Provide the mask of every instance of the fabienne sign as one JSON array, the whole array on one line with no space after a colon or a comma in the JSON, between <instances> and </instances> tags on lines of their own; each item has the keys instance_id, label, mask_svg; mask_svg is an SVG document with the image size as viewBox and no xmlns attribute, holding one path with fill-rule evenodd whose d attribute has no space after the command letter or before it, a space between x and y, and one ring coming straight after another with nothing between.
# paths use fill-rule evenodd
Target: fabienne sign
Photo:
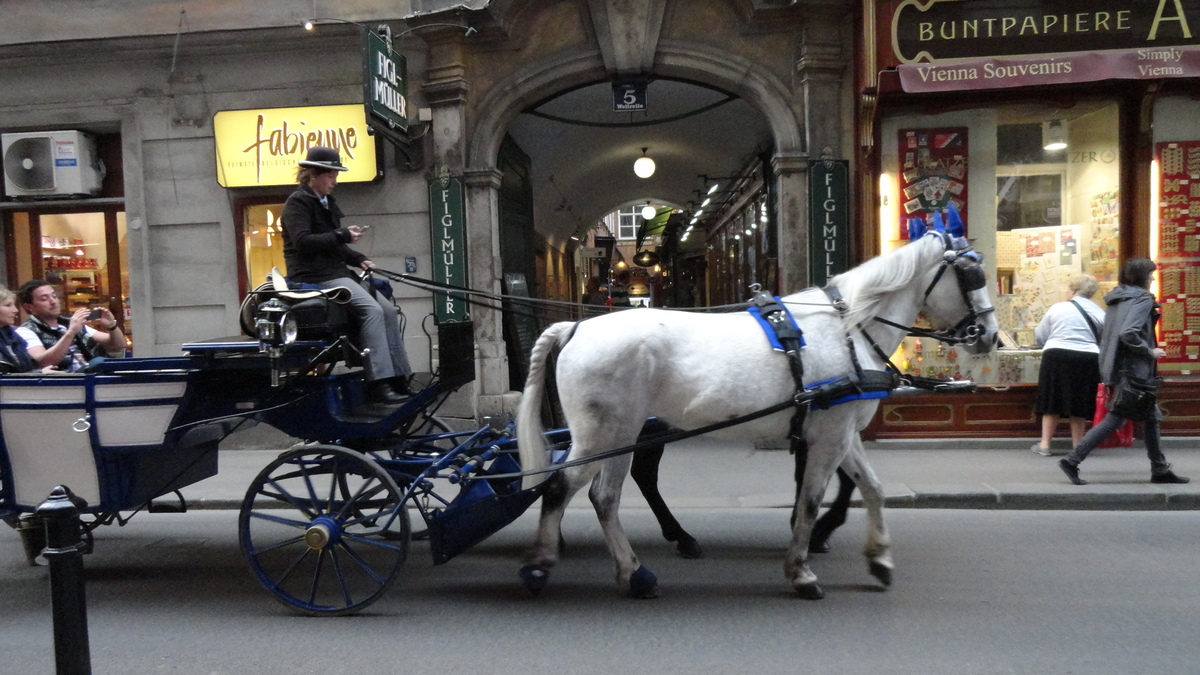
<instances>
[{"instance_id":1,"label":"fabienne sign","mask_svg":"<svg viewBox=\"0 0 1200 675\"><path fill-rule=\"evenodd\" d=\"M1156 79L1200 77L1200 47L1167 47L1073 53L1027 57L1000 57L899 65L897 69L903 89L908 92L933 92L1052 85L1114 79Z\"/></svg>"},{"instance_id":2,"label":"fabienne sign","mask_svg":"<svg viewBox=\"0 0 1200 675\"><path fill-rule=\"evenodd\" d=\"M377 178L376 140L369 135L364 106L360 104L347 105L224 111L217 112L213 119L218 183L224 187L273 186L294 184L298 162L303 159L312 145L336 148L348 170L339 176L339 182L368 182Z\"/></svg>"}]
</instances>

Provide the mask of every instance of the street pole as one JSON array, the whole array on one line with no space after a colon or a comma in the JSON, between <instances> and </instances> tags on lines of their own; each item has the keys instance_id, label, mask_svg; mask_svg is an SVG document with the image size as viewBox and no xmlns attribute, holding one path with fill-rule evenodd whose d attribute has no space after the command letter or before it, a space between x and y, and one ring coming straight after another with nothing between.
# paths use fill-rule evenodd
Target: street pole
<instances>
[{"instance_id":1,"label":"street pole","mask_svg":"<svg viewBox=\"0 0 1200 675\"><path fill-rule=\"evenodd\" d=\"M49 563L56 667L56 675L91 675L85 589L78 513L87 506L87 502L74 494L65 486L56 486L35 513L46 521L47 546L43 554Z\"/></svg>"}]
</instances>

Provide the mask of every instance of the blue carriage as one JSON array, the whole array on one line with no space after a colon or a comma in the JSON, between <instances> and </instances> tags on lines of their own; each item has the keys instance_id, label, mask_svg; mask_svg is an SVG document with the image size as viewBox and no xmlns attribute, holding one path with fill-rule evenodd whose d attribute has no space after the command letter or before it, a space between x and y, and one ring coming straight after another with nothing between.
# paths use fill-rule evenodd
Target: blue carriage
<instances>
[{"instance_id":1,"label":"blue carriage","mask_svg":"<svg viewBox=\"0 0 1200 675\"><path fill-rule=\"evenodd\" d=\"M363 371L337 367L361 356L353 346L352 325L337 304L318 298L261 304L252 327L254 336L184 344L184 357L102 360L81 373L8 375L0 378L0 517L19 529L31 560L44 544L42 524L35 511L55 486L65 485L86 502L81 519L85 545L91 547L95 528L115 522L122 525L136 510L187 510L178 489L217 474L219 443L245 418L258 420L304 441L278 455L249 485L239 516L239 544L252 573L277 600L301 612L318 615L352 614L378 599L396 579L414 535L411 513L421 516L420 536L428 537L434 563L442 564L516 519L538 496L537 488L522 491L513 428L452 431L434 414L449 394L474 377L472 326L465 324L439 326L442 366L429 384L396 408L367 406Z\"/></svg>"}]
</instances>

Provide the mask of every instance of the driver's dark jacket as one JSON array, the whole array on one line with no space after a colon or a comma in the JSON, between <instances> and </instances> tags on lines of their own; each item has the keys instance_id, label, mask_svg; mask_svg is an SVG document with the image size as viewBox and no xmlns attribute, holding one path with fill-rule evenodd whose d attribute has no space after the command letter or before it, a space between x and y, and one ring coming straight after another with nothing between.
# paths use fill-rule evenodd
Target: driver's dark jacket
<instances>
[{"instance_id":1,"label":"driver's dark jacket","mask_svg":"<svg viewBox=\"0 0 1200 675\"><path fill-rule=\"evenodd\" d=\"M352 240L350 232L339 225L343 214L332 196L327 196L328 208L321 204L319 197L306 185L301 185L286 201L282 214L284 254L289 280L306 283L316 283L344 277L354 278L347 266L358 267L367 257L346 245Z\"/></svg>"},{"instance_id":2,"label":"driver's dark jacket","mask_svg":"<svg viewBox=\"0 0 1200 675\"><path fill-rule=\"evenodd\" d=\"M1152 351L1157 347L1154 328L1158 318L1159 306L1152 293L1145 289L1130 285L1120 285L1105 296L1106 316L1101 337L1099 362L1101 379L1107 384L1114 385L1123 372L1138 378L1149 379L1156 374L1156 360Z\"/></svg>"}]
</instances>

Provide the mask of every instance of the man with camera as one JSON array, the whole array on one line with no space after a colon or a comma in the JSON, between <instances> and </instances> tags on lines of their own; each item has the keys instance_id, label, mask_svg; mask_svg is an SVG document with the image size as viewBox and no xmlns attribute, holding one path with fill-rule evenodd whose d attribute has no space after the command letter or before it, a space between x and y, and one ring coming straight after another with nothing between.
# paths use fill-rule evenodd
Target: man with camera
<instances>
[{"instance_id":1,"label":"man with camera","mask_svg":"<svg viewBox=\"0 0 1200 675\"><path fill-rule=\"evenodd\" d=\"M25 339L28 353L40 367L52 366L64 372L74 372L82 369L95 357L123 354L126 346L125 337L118 321L108 308L79 308L70 317L60 315L61 303L55 288L44 280L32 280L23 284L17 293L18 302L30 318L17 329L18 334ZM97 321L103 330L98 330L88 325L87 321Z\"/></svg>"}]
</instances>

